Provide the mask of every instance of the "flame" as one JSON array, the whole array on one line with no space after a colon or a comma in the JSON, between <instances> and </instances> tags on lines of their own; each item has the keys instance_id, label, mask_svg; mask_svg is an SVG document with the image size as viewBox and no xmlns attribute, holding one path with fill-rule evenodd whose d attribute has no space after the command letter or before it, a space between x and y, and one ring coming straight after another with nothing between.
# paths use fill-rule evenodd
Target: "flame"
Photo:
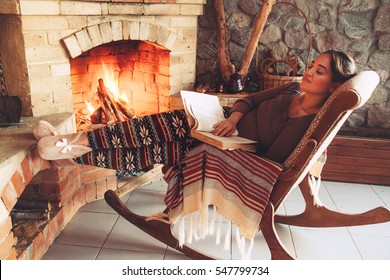
<instances>
[{"instance_id":1,"label":"flame","mask_svg":"<svg viewBox=\"0 0 390 280\"><path fill-rule=\"evenodd\" d=\"M89 112L91 116L95 110L96 110L90 102L86 101L85 100L86 107L87 105L87 109Z\"/></svg>"},{"instance_id":2,"label":"flame","mask_svg":"<svg viewBox=\"0 0 390 280\"><path fill-rule=\"evenodd\" d=\"M126 92L123 92L119 97L119 99L123 102L127 104L129 103L129 100L128 100Z\"/></svg>"},{"instance_id":3,"label":"flame","mask_svg":"<svg viewBox=\"0 0 390 280\"><path fill-rule=\"evenodd\" d=\"M115 78L115 71L110 71L109 67L105 64L103 64L103 80L106 88L113 96L115 101L122 101L122 103L124 103L128 104L129 102L126 92L124 92L120 93L118 83L118 79Z\"/></svg>"},{"instance_id":4,"label":"flame","mask_svg":"<svg viewBox=\"0 0 390 280\"><path fill-rule=\"evenodd\" d=\"M101 72L97 75L96 80L98 81L99 78L102 78L106 89L111 98L122 105L127 106L129 103L126 92L120 92L119 90L117 72L110 68L108 64L103 64ZM92 121L91 117L95 112L99 105L97 100L96 104L93 102L84 101L85 105L84 114L85 116L87 121ZM88 116L87 114L88 111Z\"/></svg>"}]
</instances>

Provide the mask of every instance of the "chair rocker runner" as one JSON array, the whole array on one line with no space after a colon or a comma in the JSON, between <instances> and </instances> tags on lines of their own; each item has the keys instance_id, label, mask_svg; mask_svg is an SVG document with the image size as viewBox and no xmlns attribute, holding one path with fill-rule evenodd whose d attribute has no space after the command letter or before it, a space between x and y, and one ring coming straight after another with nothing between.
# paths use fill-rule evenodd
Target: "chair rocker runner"
<instances>
[{"instance_id":1,"label":"chair rocker runner","mask_svg":"<svg viewBox=\"0 0 390 280\"><path fill-rule=\"evenodd\" d=\"M379 207L360 214L349 214L333 211L319 204L315 189L315 177L319 177L319 174L313 174L313 167L324 152L353 110L363 106L379 83L379 76L373 71L363 71L339 87L328 99L321 109L316 115L309 128L293 152L283 165L283 170L272 190L269 201L259 225L271 254L271 259L293 259L280 240L274 226L277 223L297 226L312 227L340 227L381 223L390 221L390 210L384 207ZM127 220L142 230L160 241L194 259L215 259L185 245L180 248L179 241L172 235L172 225L164 214L157 220L135 214L124 205L114 191L109 190L105 194L105 200L111 207ZM305 209L300 215L275 215L276 211L290 192L295 186L299 186L306 205Z\"/></svg>"}]
</instances>

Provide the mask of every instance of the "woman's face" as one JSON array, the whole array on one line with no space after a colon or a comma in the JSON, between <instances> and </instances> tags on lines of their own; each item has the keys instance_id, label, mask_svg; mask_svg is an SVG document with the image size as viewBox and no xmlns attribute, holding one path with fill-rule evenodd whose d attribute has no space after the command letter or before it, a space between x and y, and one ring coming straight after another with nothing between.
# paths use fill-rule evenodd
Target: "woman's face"
<instances>
[{"instance_id":1,"label":"woman's face","mask_svg":"<svg viewBox=\"0 0 390 280\"><path fill-rule=\"evenodd\" d=\"M312 62L308 68L304 73L302 81L300 85L301 89L306 93L316 95L326 96L333 92L334 90L339 84L333 80L333 74L331 68L331 55L326 53L318 56Z\"/></svg>"}]
</instances>

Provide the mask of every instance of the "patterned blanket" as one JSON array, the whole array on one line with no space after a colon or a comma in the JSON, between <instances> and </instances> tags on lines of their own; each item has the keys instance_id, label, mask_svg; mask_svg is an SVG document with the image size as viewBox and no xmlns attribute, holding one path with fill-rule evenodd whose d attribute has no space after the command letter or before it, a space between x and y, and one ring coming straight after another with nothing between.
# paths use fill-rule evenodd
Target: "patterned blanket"
<instances>
[{"instance_id":1,"label":"patterned blanket","mask_svg":"<svg viewBox=\"0 0 390 280\"><path fill-rule=\"evenodd\" d=\"M221 216L236 223L242 235L248 239L253 239L257 230L265 208L268 202L270 193L282 169L282 165L240 150L221 150L206 144L201 144L190 151L182 161L167 172L164 178L168 183L168 190L164 200L169 210L169 218L172 223L176 223L178 219L196 211L207 212L208 205L214 205ZM199 221L203 227L207 227L207 221ZM208 216L201 214L201 219Z\"/></svg>"}]
</instances>

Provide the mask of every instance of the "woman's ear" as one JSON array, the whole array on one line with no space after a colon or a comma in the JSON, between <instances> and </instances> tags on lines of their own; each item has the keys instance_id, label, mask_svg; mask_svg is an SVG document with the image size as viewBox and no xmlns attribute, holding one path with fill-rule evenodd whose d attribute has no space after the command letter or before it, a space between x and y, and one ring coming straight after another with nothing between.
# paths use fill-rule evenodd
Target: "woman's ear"
<instances>
[{"instance_id":1,"label":"woman's ear","mask_svg":"<svg viewBox=\"0 0 390 280\"><path fill-rule=\"evenodd\" d=\"M342 83L340 82L334 82L331 86L329 90L330 93L332 93L340 86L341 86Z\"/></svg>"}]
</instances>

